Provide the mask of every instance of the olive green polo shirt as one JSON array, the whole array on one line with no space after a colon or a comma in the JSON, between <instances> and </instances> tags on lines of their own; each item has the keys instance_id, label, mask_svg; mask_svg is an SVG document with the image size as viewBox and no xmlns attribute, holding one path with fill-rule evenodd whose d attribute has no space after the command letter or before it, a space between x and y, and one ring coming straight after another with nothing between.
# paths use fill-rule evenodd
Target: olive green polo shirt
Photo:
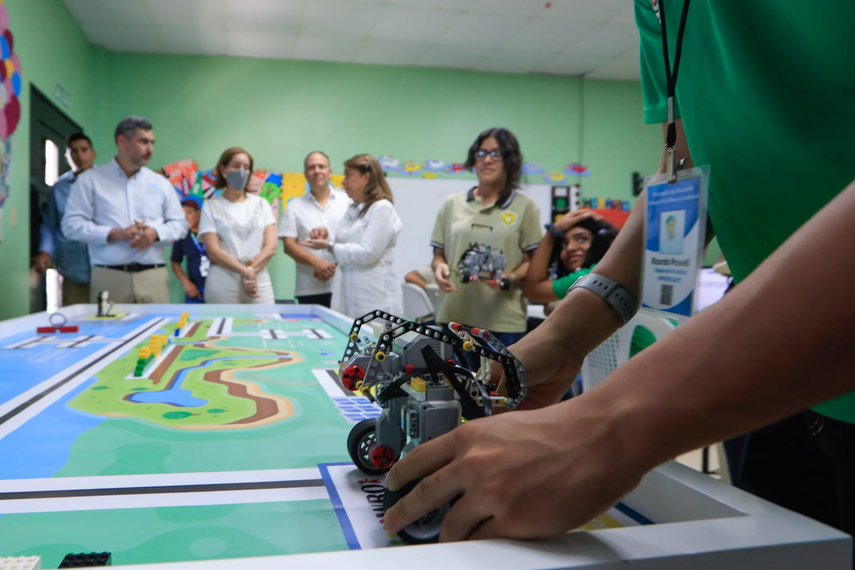
<instances>
[{"instance_id":1,"label":"olive green polo shirt","mask_svg":"<svg viewBox=\"0 0 855 570\"><path fill-rule=\"evenodd\" d=\"M455 268L469 245L470 233L475 242L487 244L490 239L490 230L483 228L472 229L472 223L492 227L491 247L502 251L507 258L506 272L510 273L523 262L523 252L530 252L537 248L542 237L539 208L531 198L514 190L507 199L485 207L481 198L475 196L474 188L468 192L449 196L443 204L437 216L430 245L445 250L445 256L451 270L451 279L457 289L445 296L436 322L441 323L456 322L500 333L526 332L527 304L519 287L513 287L508 291L494 291L485 282L461 283Z\"/></svg>"}]
</instances>

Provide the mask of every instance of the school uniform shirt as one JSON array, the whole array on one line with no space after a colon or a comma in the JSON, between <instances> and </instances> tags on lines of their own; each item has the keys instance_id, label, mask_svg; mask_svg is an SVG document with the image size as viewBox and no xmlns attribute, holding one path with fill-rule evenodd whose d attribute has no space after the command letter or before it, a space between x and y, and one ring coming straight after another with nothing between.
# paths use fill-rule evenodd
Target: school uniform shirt
<instances>
[{"instance_id":1,"label":"school uniform shirt","mask_svg":"<svg viewBox=\"0 0 855 570\"><path fill-rule=\"evenodd\" d=\"M109 163L89 169L79 175L71 190L61 224L62 231L67 239L88 243L91 264L108 266L135 263L146 265L164 264L166 242L181 240L188 232L188 223L173 186L161 175L143 166L129 179L114 157ZM130 248L128 241L108 242L108 235L113 228L123 229L132 225L136 221L143 222L157 232L158 240L142 251Z\"/></svg>"},{"instance_id":2,"label":"school uniform shirt","mask_svg":"<svg viewBox=\"0 0 855 570\"><path fill-rule=\"evenodd\" d=\"M319 227L326 227L333 241L342 218L352 202L345 193L337 190L332 190L324 210L311 192L291 200L287 204L280 221L278 232L279 238L295 238L299 241L309 239L312 230ZM330 293L332 285L332 279L324 281L314 278L314 268L297 262L296 267L295 296L304 296ZM305 249L312 255L330 261L334 261L334 256L325 250Z\"/></svg>"},{"instance_id":3,"label":"school uniform shirt","mask_svg":"<svg viewBox=\"0 0 855 570\"><path fill-rule=\"evenodd\" d=\"M351 205L342 219L335 239L334 256L338 268L333 278L332 291L332 309L351 317L356 318L377 309L399 316L403 309L401 285L392 267L396 242L403 225L392 203L387 200L381 200L370 205L362 216L358 215L363 209L362 205Z\"/></svg>"},{"instance_id":4,"label":"school uniform shirt","mask_svg":"<svg viewBox=\"0 0 855 570\"><path fill-rule=\"evenodd\" d=\"M188 232L184 239L174 243L170 261L181 264L184 258L187 257L187 277L197 288L204 289L205 285L205 281L210 266L210 262L206 254L204 246L199 238L193 232Z\"/></svg>"},{"instance_id":5,"label":"school uniform shirt","mask_svg":"<svg viewBox=\"0 0 855 570\"><path fill-rule=\"evenodd\" d=\"M485 207L482 198L475 196L475 187L466 192L449 196L440 208L431 239L432 246L444 249L447 262L451 271L449 278L455 285L455 291L445 295L437 319L438 323L456 322L489 330L495 333L514 333L525 332L527 328L527 303L519 286L506 291L495 291L484 282L461 283L457 265L472 240L485 245L490 243L493 251L501 250L507 259L506 272L510 273L523 262L523 252L531 252L537 248L542 238L539 209L531 198L514 191L504 200ZM473 228L473 223L488 227Z\"/></svg>"}]
</instances>

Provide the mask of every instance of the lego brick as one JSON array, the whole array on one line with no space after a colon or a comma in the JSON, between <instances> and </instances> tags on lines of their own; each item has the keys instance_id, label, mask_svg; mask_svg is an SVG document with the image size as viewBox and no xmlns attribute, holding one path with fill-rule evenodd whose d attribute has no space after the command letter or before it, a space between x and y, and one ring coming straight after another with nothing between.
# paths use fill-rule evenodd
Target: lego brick
<instances>
[{"instance_id":1,"label":"lego brick","mask_svg":"<svg viewBox=\"0 0 855 570\"><path fill-rule=\"evenodd\" d=\"M41 560L39 556L22 556L18 557L0 557L0 570L41 570Z\"/></svg>"},{"instance_id":2,"label":"lego brick","mask_svg":"<svg viewBox=\"0 0 855 570\"><path fill-rule=\"evenodd\" d=\"M111 566L111 552L102 552L100 553L89 553L67 554L61 563L58 568L77 568L88 567Z\"/></svg>"}]
</instances>

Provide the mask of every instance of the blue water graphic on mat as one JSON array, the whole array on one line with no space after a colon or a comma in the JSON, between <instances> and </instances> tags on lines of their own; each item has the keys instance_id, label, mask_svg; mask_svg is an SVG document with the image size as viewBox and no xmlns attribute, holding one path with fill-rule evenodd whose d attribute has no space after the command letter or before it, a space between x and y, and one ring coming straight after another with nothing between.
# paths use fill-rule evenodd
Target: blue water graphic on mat
<instances>
[{"instance_id":1,"label":"blue water graphic on mat","mask_svg":"<svg viewBox=\"0 0 855 570\"><path fill-rule=\"evenodd\" d=\"M51 477L63 467L67 461L73 444L79 436L103 422L105 418L79 412L68 408L67 404L95 382L96 378L92 377L55 403L0 440L0 458L15 458L9 461L0 461L0 480L9 479L23 479Z\"/></svg>"},{"instance_id":2,"label":"blue water graphic on mat","mask_svg":"<svg viewBox=\"0 0 855 570\"><path fill-rule=\"evenodd\" d=\"M259 359L259 356L231 356L219 358L209 359L194 367L181 370L177 378L166 389L159 391L138 392L128 396L126 400L138 403L152 403L173 405L179 407L200 407L208 404L207 400L194 397L191 391L181 387L189 372L198 369L208 367L212 362L225 361L231 361L241 359ZM292 356L282 355L275 358L290 360Z\"/></svg>"}]
</instances>

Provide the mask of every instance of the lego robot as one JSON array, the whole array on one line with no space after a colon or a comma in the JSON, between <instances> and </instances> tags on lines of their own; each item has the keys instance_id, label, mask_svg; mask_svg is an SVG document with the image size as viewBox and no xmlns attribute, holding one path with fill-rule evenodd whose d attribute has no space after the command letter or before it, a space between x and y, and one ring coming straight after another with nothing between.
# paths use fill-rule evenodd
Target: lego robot
<instances>
[{"instance_id":1,"label":"lego robot","mask_svg":"<svg viewBox=\"0 0 855 570\"><path fill-rule=\"evenodd\" d=\"M473 223L470 230L469 246L462 255L457 266L457 272L461 283L469 283L485 279L499 285L501 290L508 290L510 286L510 279L502 276L507 264L507 259L501 250L496 251L492 250L492 227ZM474 242L474 231L476 227L489 229L489 236L487 245Z\"/></svg>"},{"instance_id":2,"label":"lego robot","mask_svg":"<svg viewBox=\"0 0 855 570\"><path fill-rule=\"evenodd\" d=\"M463 422L491 415L496 407L515 409L527 394L525 366L487 331L451 323L448 331L405 320L381 311L375 311L354 320L339 376L346 387L361 393L381 406L382 412L376 419L364 420L353 427L347 442L348 451L355 465L366 474L374 476L386 473L392 465L420 444L449 432ZM445 505L398 532L403 541L412 544L437 541L443 517L451 505ZM375 343L359 337L361 327L376 319L384 319L387 325ZM508 396L497 396L491 378L491 362L498 362L503 368ZM457 364L452 356L465 363L465 352L474 352L481 357L480 371L475 373ZM388 510L418 483L414 482L398 491L385 493L384 510Z\"/></svg>"}]
</instances>

